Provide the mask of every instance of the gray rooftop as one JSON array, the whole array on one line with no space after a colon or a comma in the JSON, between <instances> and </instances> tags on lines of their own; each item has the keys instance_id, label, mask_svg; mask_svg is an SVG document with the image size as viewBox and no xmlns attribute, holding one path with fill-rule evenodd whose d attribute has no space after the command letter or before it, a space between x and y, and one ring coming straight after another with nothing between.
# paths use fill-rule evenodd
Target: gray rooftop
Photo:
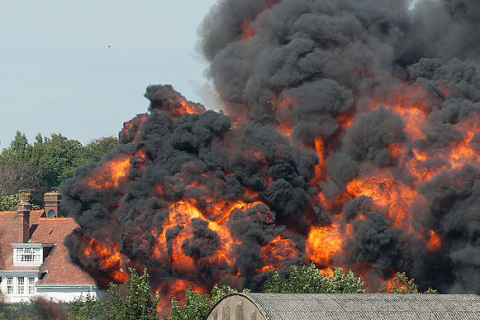
<instances>
[{"instance_id":1,"label":"gray rooftop","mask_svg":"<svg viewBox=\"0 0 480 320\"><path fill-rule=\"evenodd\" d=\"M480 296L476 295L426 294L275 294L250 293L246 294L234 294L226 297L222 300L229 298L233 307L234 302L248 304L253 303L258 310L258 314L254 319L278 320L329 319L400 319L404 320L413 319L480 319ZM216 316L211 319L222 319L222 317ZM220 302L214 309L220 307ZM242 317L247 320L252 317ZM215 313L220 315L219 310Z\"/></svg>"}]
</instances>

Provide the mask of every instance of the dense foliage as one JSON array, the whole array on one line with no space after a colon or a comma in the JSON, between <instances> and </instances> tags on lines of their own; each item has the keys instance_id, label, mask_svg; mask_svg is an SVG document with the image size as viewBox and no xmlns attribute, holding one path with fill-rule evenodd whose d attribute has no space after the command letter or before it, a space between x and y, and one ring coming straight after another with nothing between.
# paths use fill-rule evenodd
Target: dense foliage
<instances>
[{"instance_id":1,"label":"dense foliage","mask_svg":"<svg viewBox=\"0 0 480 320\"><path fill-rule=\"evenodd\" d=\"M152 296L149 280L149 276L146 268L141 276L139 275L135 269L129 268L130 278L126 281L125 294L122 293L118 285L111 284L108 293L110 297L108 297L105 303L106 314L110 320L151 320L158 319L157 310L157 305L160 299L158 293Z\"/></svg>"},{"instance_id":2,"label":"dense foliage","mask_svg":"<svg viewBox=\"0 0 480 320\"><path fill-rule=\"evenodd\" d=\"M403 273L398 272L393 279L381 285L379 291L381 293L405 294L415 294L419 293L418 288L413 279L409 279L404 271ZM428 294L436 294L438 291L431 288L427 288L429 289L423 293Z\"/></svg>"},{"instance_id":3,"label":"dense foliage","mask_svg":"<svg viewBox=\"0 0 480 320\"><path fill-rule=\"evenodd\" d=\"M356 277L351 270L345 274L341 268L333 268L331 272L321 276L320 272L313 263L309 266L291 267L285 275L281 275L276 271L269 282L265 283L264 292L271 293L365 293L366 291L364 282L360 277Z\"/></svg>"},{"instance_id":4,"label":"dense foliage","mask_svg":"<svg viewBox=\"0 0 480 320\"><path fill-rule=\"evenodd\" d=\"M159 294L152 295L149 283L149 277L146 268L141 276L135 269L129 268L130 277L122 287L118 285L111 283L105 295L104 301L100 301L93 298L91 296L81 297L70 303L68 307L68 318L82 320L93 319L116 320L151 320L158 319L157 306L159 299Z\"/></svg>"},{"instance_id":5,"label":"dense foliage","mask_svg":"<svg viewBox=\"0 0 480 320\"><path fill-rule=\"evenodd\" d=\"M76 168L91 161L97 161L104 155L118 145L118 139L114 137L106 137L94 140L85 146L76 140L66 138L60 134L53 134L49 137L44 137L40 134L37 135L33 144L29 143L25 135L18 130L9 147L3 149L0 155L0 197L16 195L21 189L34 189L33 200L35 204L42 204L43 194L48 191L57 190L64 182L68 178L72 177ZM4 201L2 197L2 203L5 203L8 199ZM13 210L9 206L7 210Z\"/></svg>"},{"instance_id":6,"label":"dense foliage","mask_svg":"<svg viewBox=\"0 0 480 320\"><path fill-rule=\"evenodd\" d=\"M238 292L237 290L225 285L221 286L215 285L214 286L210 294L194 291L190 287L186 293L185 305L179 305L178 301L174 298L172 298L171 303L172 309L171 314L165 318L169 320L199 320L206 319L209 312L214 306L219 301L225 296L229 294ZM243 293L250 292L247 288Z\"/></svg>"},{"instance_id":7,"label":"dense foliage","mask_svg":"<svg viewBox=\"0 0 480 320\"><path fill-rule=\"evenodd\" d=\"M1 196L0 199L0 211L13 211L17 209L18 199L18 194L13 194L15 195L9 195Z\"/></svg>"},{"instance_id":8,"label":"dense foliage","mask_svg":"<svg viewBox=\"0 0 480 320\"><path fill-rule=\"evenodd\" d=\"M89 295L80 297L70 303L58 304L43 299L39 299L31 303L21 303L17 305L2 304L0 291L0 320L15 319L29 320L52 319L64 319L85 320L89 319L110 320L124 319L129 320L137 319L146 320L151 320L163 317L168 320L195 320L205 319L212 308L226 295L237 292L237 290L226 285L221 286L215 285L210 293L194 291L191 287L186 293L185 303L180 304L174 296L171 300L171 313L167 315L158 314L157 307L159 300L158 294L153 295L149 283L149 277L146 268L141 276L135 269L129 269L130 277L125 284L120 286L111 284L101 301L96 299ZM315 264L309 266L291 267L286 274L280 275L277 271L265 285L264 292L295 293L365 293L365 285L361 278L357 277L351 271L344 273L341 268L333 268L331 273L321 275ZM419 293L413 278L409 279L405 273L397 273L395 277L383 285L380 292L387 293ZM432 288L424 293L437 293ZM247 293L249 289L242 292Z\"/></svg>"}]
</instances>

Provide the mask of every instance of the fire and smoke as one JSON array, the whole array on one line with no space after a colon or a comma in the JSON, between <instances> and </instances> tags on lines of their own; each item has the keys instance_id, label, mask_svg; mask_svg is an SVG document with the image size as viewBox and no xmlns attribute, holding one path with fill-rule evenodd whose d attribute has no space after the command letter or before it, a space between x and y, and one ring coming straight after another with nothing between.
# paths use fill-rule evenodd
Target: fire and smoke
<instances>
[{"instance_id":1,"label":"fire and smoke","mask_svg":"<svg viewBox=\"0 0 480 320\"><path fill-rule=\"evenodd\" d=\"M66 239L72 258L92 274L104 287L109 281L123 282L128 278L127 267L148 268L153 286L167 298L182 292L189 286L206 291L218 282L258 290L274 271L313 261L322 269L340 265L361 274L373 289L397 271L405 271L423 287L431 286L441 292L480 293L480 92L480 3L467 0L422 1L412 10L406 0L222 0L213 8L201 27L203 53L211 63L209 72L224 106L224 112L207 111L202 105L188 101L169 85L148 86L145 97L151 101L149 111L124 124L118 148L99 162L83 166L63 188L63 206L82 226Z\"/></svg>"}]
</instances>

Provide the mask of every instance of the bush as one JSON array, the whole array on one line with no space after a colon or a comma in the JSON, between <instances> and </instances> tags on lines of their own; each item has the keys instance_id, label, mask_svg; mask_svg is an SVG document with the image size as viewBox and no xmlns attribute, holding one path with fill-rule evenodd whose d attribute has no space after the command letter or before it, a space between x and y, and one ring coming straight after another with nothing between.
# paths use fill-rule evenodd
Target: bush
<instances>
[{"instance_id":1,"label":"bush","mask_svg":"<svg viewBox=\"0 0 480 320\"><path fill-rule=\"evenodd\" d=\"M157 292L153 297L152 295L149 282L149 276L146 269L144 269L144 274L140 276L136 270L132 268L129 268L130 277L125 284L126 286L126 296L122 295L118 286L118 285L111 283L107 292L110 297L105 303L105 311L108 319L123 320L151 320L158 319L157 306L160 299Z\"/></svg>"},{"instance_id":2,"label":"bush","mask_svg":"<svg viewBox=\"0 0 480 320\"><path fill-rule=\"evenodd\" d=\"M380 293L406 294L415 294L419 293L418 288L414 281L414 278L410 279L407 277L405 272L401 273L397 272L394 278L387 282L382 284L379 289ZM429 289L423 293L428 294L438 294L437 290L431 288L427 288Z\"/></svg>"},{"instance_id":3,"label":"bush","mask_svg":"<svg viewBox=\"0 0 480 320\"><path fill-rule=\"evenodd\" d=\"M175 298L172 298L171 303L172 309L171 314L165 319L172 320L204 320L214 305L224 297L229 294L239 292L227 285L220 286L214 285L210 295L206 293L194 291L189 287L186 293L186 298L185 305L180 306ZM243 293L250 292L247 288Z\"/></svg>"},{"instance_id":4,"label":"bush","mask_svg":"<svg viewBox=\"0 0 480 320\"><path fill-rule=\"evenodd\" d=\"M102 303L94 297L89 294L85 296L78 297L74 300L68 304L68 318L71 319L81 320L98 319L105 319L106 317L104 307Z\"/></svg>"},{"instance_id":5,"label":"bush","mask_svg":"<svg viewBox=\"0 0 480 320\"><path fill-rule=\"evenodd\" d=\"M333 268L333 274L321 275L320 272L313 263L309 266L300 266L302 267L292 266L284 277L277 272L275 272L270 281L265 284L264 289L264 293L365 293L365 285L362 279L354 275L352 271L344 273L341 268Z\"/></svg>"},{"instance_id":6,"label":"bush","mask_svg":"<svg viewBox=\"0 0 480 320\"><path fill-rule=\"evenodd\" d=\"M320 293L366 293L365 285L364 281L360 277L356 277L352 271L350 270L346 273L343 272L341 268L333 268L333 274L321 276L320 281Z\"/></svg>"}]
</instances>

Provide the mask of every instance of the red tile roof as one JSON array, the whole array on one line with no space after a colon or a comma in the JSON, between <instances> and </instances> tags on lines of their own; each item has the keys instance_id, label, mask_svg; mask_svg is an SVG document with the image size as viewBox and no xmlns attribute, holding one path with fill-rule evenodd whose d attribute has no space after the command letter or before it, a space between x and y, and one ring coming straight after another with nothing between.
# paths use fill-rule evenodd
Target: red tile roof
<instances>
[{"instance_id":1,"label":"red tile roof","mask_svg":"<svg viewBox=\"0 0 480 320\"><path fill-rule=\"evenodd\" d=\"M22 242L22 230L23 226L22 221L22 217L18 215L17 211L5 211L0 213L0 270L31 270L37 268L27 267L13 267L13 248L12 243L17 243ZM36 210L31 212L30 218L31 232L38 224L38 220L43 213L43 210Z\"/></svg>"},{"instance_id":2,"label":"red tile roof","mask_svg":"<svg viewBox=\"0 0 480 320\"><path fill-rule=\"evenodd\" d=\"M56 244L45 259L43 265L39 267L21 267L13 265L13 248L12 243L18 243L22 242L22 217L18 215L16 211L0 212L0 270L47 270L47 275L36 284L43 285L95 285L93 278L70 261L68 250L63 243L65 237L78 227L77 223L71 218L45 218L43 210L31 211L30 220L30 232L31 236L30 243L51 243Z\"/></svg>"}]
</instances>

